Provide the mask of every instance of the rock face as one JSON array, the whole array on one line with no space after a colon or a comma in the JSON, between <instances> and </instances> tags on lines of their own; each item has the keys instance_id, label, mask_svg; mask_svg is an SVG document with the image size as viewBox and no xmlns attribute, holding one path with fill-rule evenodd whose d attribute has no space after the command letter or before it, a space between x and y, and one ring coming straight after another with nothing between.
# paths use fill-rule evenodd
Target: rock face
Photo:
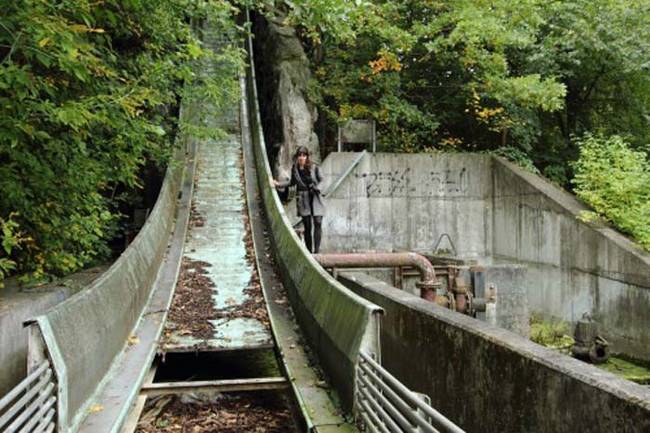
<instances>
[{"instance_id":1,"label":"rock face","mask_svg":"<svg viewBox=\"0 0 650 433\"><path fill-rule=\"evenodd\" d=\"M269 21L262 17L257 17L255 24L255 53L262 119L266 140L274 174L278 178L289 178L293 155L297 147L303 145L309 148L313 160L318 162L320 158L318 138L314 131L313 125L317 119L317 112L314 105L308 100L307 89L310 78L309 62L294 28L282 25L279 21Z\"/></svg>"}]
</instances>

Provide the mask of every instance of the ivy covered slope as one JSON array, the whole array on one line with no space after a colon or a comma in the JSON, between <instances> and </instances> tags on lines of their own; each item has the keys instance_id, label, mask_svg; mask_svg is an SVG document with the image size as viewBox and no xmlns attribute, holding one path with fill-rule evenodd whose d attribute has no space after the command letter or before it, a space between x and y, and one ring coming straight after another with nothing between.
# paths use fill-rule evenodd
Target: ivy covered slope
<instances>
[{"instance_id":1,"label":"ivy covered slope","mask_svg":"<svg viewBox=\"0 0 650 433\"><path fill-rule=\"evenodd\" d=\"M312 29L304 33L314 67L313 97L327 118L324 136L333 144L336 123L352 118L371 118L377 121L380 150L389 151L487 151L501 154L537 172L570 189L576 183L580 197L594 207L598 213L647 246L650 220L646 203L650 193L647 157L650 146L650 2L643 0L569 0L556 3L542 0L466 0L444 1L407 0L348 2L357 8L345 22L354 22L350 37L342 39ZM607 163L595 163L595 140L611 150ZM634 210L615 209L622 203L636 205ZM576 164L584 144L582 162ZM573 181L576 167L581 176ZM645 177L637 176L640 169Z\"/></svg>"},{"instance_id":2,"label":"ivy covered slope","mask_svg":"<svg viewBox=\"0 0 650 433\"><path fill-rule=\"evenodd\" d=\"M188 0L65 0L54 2L42 0L17 0L4 3L0 24L0 189L0 283L8 272L38 277L48 274L66 274L104 257L108 252L107 241L113 236L120 222L120 192L139 187L139 171L146 162L164 165L171 152L176 131L178 103L186 83L199 80L200 94L209 96L217 103L223 103L236 85L232 77L193 77L189 64L206 56L191 30L191 22L208 18L223 28L234 28L232 5L226 2L200 2ZM223 61L239 62L239 52L222 53Z\"/></svg>"}]
</instances>

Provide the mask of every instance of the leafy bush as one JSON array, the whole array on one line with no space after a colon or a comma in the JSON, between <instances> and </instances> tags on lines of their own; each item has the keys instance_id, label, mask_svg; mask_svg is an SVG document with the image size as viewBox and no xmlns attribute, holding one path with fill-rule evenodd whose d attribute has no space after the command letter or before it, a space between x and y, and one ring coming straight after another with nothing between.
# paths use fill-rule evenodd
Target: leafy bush
<instances>
[{"instance_id":1,"label":"leafy bush","mask_svg":"<svg viewBox=\"0 0 650 433\"><path fill-rule=\"evenodd\" d=\"M14 220L15 214L11 214L7 220L0 218L0 289L4 287L3 281L8 273L16 268L16 263L9 258L13 250L26 240L21 235L18 224Z\"/></svg>"},{"instance_id":2,"label":"leafy bush","mask_svg":"<svg viewBox=\"0 0 650 433\"><path fill-rule=\"evenodd\" d=\"M171 153L176 132L178 103L181 97L208 97L221 106L238 86L231 70L210 77L196 76L191 69L192 63L209 56L192 32L192 22L209 18L216 28L235 29L233 6L226 2L197 2L190 0L108 0L97 3L89 0L63 0L55 2L36 0L15 0L4 5L0 22L0 192L0 220L8 227L11 213L26 238L22 248L5 249L4 274L15 266L17 272L37 276L69 273L106 256L109 251L107 243L115 234L121 219L119 212L120 192L140 187L140 171L147 162L163 167ZM231 64L241 62L239 49L233 49L214 61ZM189 96L187 89L197 87L183 85L192 82L201 87Z\"/></svg>"},{"instance_id":3,"label":"leafy bush","mask_svg":"<svg viewBox=\"0 0 650 433\"><path fill-rule=\"evenodd\" d=\"M631 235L646 249L650 249L650 164L644 152L632 150L626 141L620 136L605 137L600 135L587 134L579 140L580 156L574 167L576 173L573 180L576 194L596 211L585 213L582 218L589 220L600 216L612 223L622 231Z\"/></svg>"},{"instance_id":4,"label":"leafy bush","mask_svg":"<svg viewBox=\"0 0 650 433\"><path fill-rule=\"evenodd\" d=\"M501 147L489 153L502 157L516 164L522 168L535 174L540 174L539 170L535 166L530 158L525 152L520 149L509 146Z\"/></svg>"}]
</instances>

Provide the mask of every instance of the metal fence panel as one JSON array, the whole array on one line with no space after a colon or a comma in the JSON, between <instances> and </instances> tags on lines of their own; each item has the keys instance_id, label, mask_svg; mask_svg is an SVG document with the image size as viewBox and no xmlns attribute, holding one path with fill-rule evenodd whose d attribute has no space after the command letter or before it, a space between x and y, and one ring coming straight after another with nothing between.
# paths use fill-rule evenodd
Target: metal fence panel
<instances>
[{"instance_id":1,"label":"metal fence panel","mask_svg":"<svg viewBox=\"0 0 650 433\"><path fill-rule=\"evenodd\" d=\"M44 361L30 374L0 400L0 430L4 433L31 433L52 432L56 426L54 421L57 385L49 361Z\"/></svg>"},{"instance_id":2,"label":"metal fence panel","mask_svg":"<svg viewBox=\"0 0 650 433\"><path fill-rule=\"evenodd\" d=\"M373 432L408 433L412 432L433 433L463 433L465 432L433 408L420 396L409 389L393 376L368 354L362 351L357 368L356 398L358 415L364 427Z\"/></svg>"}]
</instances>

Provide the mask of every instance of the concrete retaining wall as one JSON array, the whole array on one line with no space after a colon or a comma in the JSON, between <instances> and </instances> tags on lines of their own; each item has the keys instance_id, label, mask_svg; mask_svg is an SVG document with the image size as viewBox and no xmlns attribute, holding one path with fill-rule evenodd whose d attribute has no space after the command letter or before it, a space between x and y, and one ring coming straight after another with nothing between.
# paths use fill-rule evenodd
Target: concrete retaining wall
<instances>
[{"instance_id":1,"label":"concrete retaining wall","mask_svg":"<svg viewBox=\"0 0 650 433\"><path fill-rule=\"evenodd\" d=\"M650 389L618 378L597 368L539 346L517 335L436 306L362 273L341 272L338 277L345 285L385 310L381 331L382 358L384 366L407 386L430 396L434 407L469 433L504 433L645 432L650 431Z\"/></svg>"},{"instance_id":2,"label":"concrete retaining wall","mask_svg":"<svg viewBox=\"0 0 650 433\"><path fill-rule=\"evenodd\" d=\"M650 254L644 252L623 236L610 228L587 225L578 219L579 213L587 208L570 195L545 180L501 159L494 158L492 173L493 190L492 199L492 224L494 235L492 241L492 256L495 261L516 262L526 264L528 268L528 300L531 310L538 311L573 322L579 320L586 311L600 323L603 332L613 345L615 351L625 352L650 361Z\"/></svg>"},{"instance_id":3,"label":"concrete retaining wall","mask_svg":"<svg viewBox=\"0 0 650 433\"><path fill-rule=\"evenodd\" d=\"M348 290L320 267L312 257L294 231L271 182L272 177L261 127L253 72L249 68L248 89L249 113L259 186L262 196L277 265L283 277L296 318L311 347L317 355L321 365L339 394L346 410L352 409L355 372L359 350L379 353L378 337L380 308Z\"/></svg>"},{"instance_id":4,"label":"concrete retaining wall","mask_svg":"<svg viewBox=\"0 0 650 433\"><path fill-rule=\"evenodd\" d=\"M390 251L409 250L430 252L444 233L448 234L455 246L459 255L465 258L481 258L490 254L491 222L488 199L491 193L490 160L483 155L451 154L442 156L431 154L387 154L378 153L366 155L337 190L327 197L327 213L324 223L323 251L364 251L369 250ZM331 153L322 165L322 172L328 182L334 182L354 160L357 153ZM439 248L449 248L448 240L442 239Z\"/></svg>"},{"instance_id":5,"label":"concrete retaining wall","mask_svg":"<svg viewBox=\"0 0 650 433\"><path fill-rule=\"evenodd\" d=\"M150 295L152 285L157 277L161 261L165 253L174 222L177 198L183 175L183 164L179 163L184 157L184 149L179 149L167 172L156 204L147 221L131 244L111 267L88 288L82 291L35 319L54 367L59 385L57 408L61 431L74 430L85 414L90 400L109 370L115 358L126 345L127 339L135 326Z\"/></svg>"},{"instance_id":6,"label":"concrete retaining wall","mask_svg":"<svg viewBox=\"0 0 650 433\"><path fill-rule=\"evenodd\" d=\"M328 212L324 218L324 251L378 250L383 251L411 250L430 253L435 249L450 252L460 258L488 264L522 264L528 267L524 284L530 310L572 322L579 320L586 311L601 324L603 334L613 345L614 351L627 353L650 361L650 277L650 254L643 252L622 235L609 228L591 226L578 220L579 213L586 208L571 195L545 180L499 158L473 154L367 154L326 201ZM356 157L355 153L334 153L323 162L322 170L329 182L334 183Z\"/></svg>"}]
</instances>

